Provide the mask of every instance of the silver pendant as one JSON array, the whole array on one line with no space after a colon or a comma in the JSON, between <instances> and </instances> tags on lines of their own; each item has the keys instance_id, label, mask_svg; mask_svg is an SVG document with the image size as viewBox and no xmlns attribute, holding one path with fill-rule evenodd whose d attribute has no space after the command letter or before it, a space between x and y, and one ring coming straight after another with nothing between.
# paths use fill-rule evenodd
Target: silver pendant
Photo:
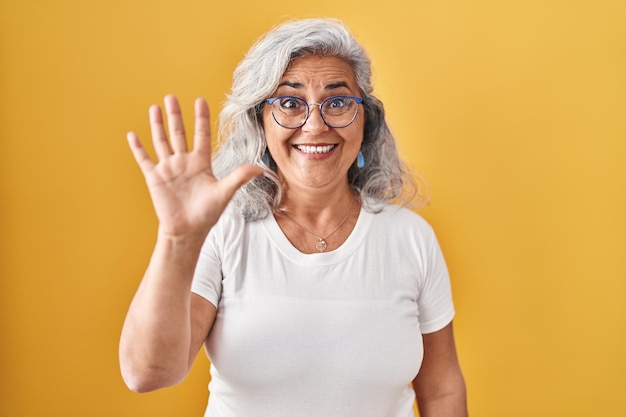
<instances>
[{"instance_id":1,"label":"silver pendant","mask_svg":"<svg viewBox=\"0 0 626 417\"><path fill-rule=\"evenodd\" d=\"M325 240L321 238L320 238L318 242L316 244L316 248L319 252L323 252L326 250L327 246L327 244Z\"/></svg>"}]
</instances>

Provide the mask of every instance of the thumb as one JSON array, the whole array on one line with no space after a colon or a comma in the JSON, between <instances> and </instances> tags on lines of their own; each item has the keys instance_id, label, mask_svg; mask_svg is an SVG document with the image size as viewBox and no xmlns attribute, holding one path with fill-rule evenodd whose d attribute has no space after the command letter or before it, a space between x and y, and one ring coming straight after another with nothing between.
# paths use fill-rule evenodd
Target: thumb
<instances>
[{"instance_id":1,"label":"thumb","mask_svg":"<svg viewBox=\"0 0 626 417\"><path fill-rule=\"evenodd\" d=\"M253 165L241 165L234 170L220 181L220 187L228 201L230 200L238 189L245 183L254 178L263 174L264 170L262 167Z\"/></svg>"}]
</instances>

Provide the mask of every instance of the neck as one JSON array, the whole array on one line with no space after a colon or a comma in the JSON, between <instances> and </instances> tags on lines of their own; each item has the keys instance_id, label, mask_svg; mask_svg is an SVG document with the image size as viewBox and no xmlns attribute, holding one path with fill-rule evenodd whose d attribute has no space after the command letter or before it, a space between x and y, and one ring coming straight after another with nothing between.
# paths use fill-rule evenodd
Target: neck
<instances>
[{"instance_id":1,"label":"neck","mask_svg":"<svg viewBox=\"0 0 626 417\"><path fill-rule=\"evenodd\" d=\"M279 225L292 244L301 251L305 253L323 252L336 249L344 242L354 227L359 214L360 203L358 198L350 189L342 194L334 193L324 199L312 198L310 194L304 195L301 199L294 196L297 194L287 194L283 200L282 209L274 215Z\"/></svg>"},{"instance_id":2,"label":"neck","mask_svg":"<svg viewBox=\"0 0 626 417\"><path fill-rule=\"evenodd\" d=\"M303 190L285 187L283 197L280 206L280 211L285 212L290 216L307 223L311 224L322 224L333 223L333 219L342 218L344 213L352 206L357 197L347 183L344 187L339 187L331 190L323 189L309 189Z\"/></svg>"}]
</instances>

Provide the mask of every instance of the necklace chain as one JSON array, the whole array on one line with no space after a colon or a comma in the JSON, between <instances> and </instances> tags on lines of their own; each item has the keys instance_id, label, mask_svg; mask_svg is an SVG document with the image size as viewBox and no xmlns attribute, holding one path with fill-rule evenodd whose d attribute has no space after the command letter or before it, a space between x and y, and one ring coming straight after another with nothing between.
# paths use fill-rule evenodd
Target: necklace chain
<instances>
[{"instance_id":1,"label":"necklace chain","mask_svg":"<svg viewBox=\"0 0 626 417\"><path fill-rule=\"evenodd\" d=\"M306 232L312 235L317 237L319 239L316 243L316 248L320 253L325 251L327 247L327 243L326 240L340 228L347 220L357 202L357 199L354 200L348 211L344 217L336 227L329 233L324 237L320 236L320 235L309 230L296 221L285 212L281 212L286 218L290 220Z\"/></svg>"}]
</instances>

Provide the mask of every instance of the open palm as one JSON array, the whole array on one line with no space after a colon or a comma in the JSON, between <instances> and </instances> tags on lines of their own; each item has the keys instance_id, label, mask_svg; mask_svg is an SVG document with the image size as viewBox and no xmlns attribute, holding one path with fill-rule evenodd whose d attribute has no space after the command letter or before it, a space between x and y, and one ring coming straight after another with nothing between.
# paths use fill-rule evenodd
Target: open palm
<instances>
[{"instance_id":1,"label":"open palm","mask_svg":"<svg viewBox=\"0 0 626 417\"><path fill-rule=\"evenodd\" d=\"M211 166L211 135L209 109L205 101L200 98L195 101L194 150L188 150L184 126L179 104L174 96L168 95L164 100L169 126L169 141L166 132L160 107L156 105L150 107L149 114L153 145L157 156L156 163L149 157L136 134L131 131L128 135L129 145L146 181L159 222L159 232L174 236L197 235L205 235L215 223L238 188L250 179L263 173L262 167L250 165L242 165L220 181L214 177Z\"/></svg>"}]
</instances>

